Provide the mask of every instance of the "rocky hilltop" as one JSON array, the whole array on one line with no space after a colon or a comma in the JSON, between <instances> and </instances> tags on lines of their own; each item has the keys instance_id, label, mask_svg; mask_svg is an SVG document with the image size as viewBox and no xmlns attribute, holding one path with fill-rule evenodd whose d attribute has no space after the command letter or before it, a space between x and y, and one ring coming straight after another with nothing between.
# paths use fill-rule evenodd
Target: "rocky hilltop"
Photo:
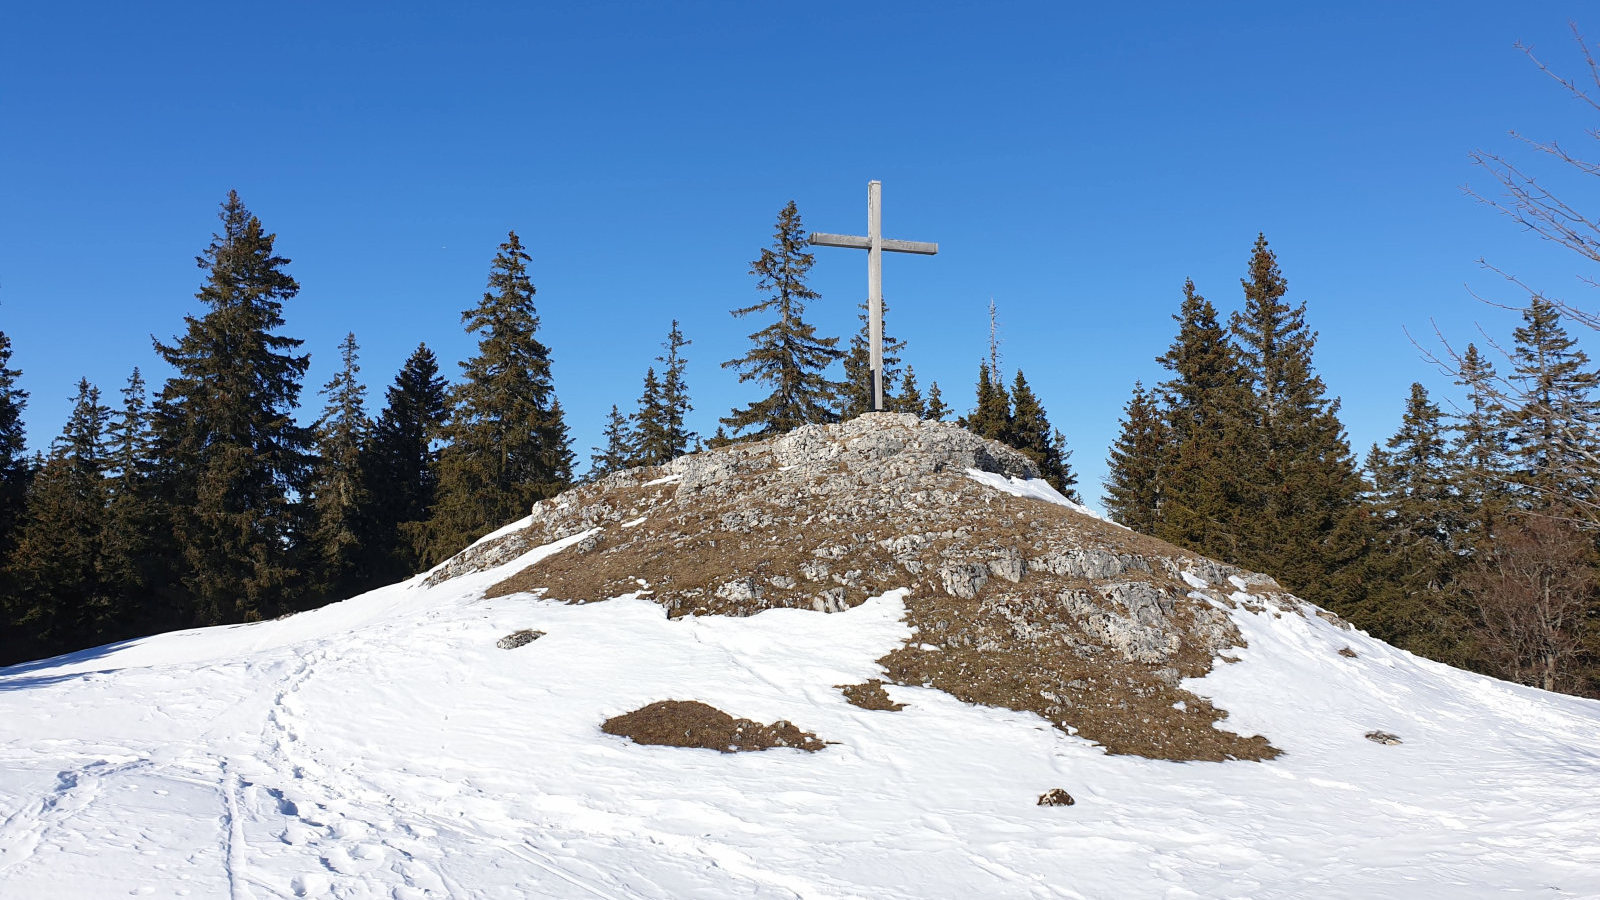
<instances>
[{"instance_id":1,"label":"rocky hilltop","mask_svg":"<svg viewBox=\"0 0 1600 900\"><path fill-rule=\"evenodd\" d=\"M1024 455L948 423L921 421L909 415L877 414L679 458L668 466L626 470L537 504L528 525L481 542L432 573L432 584L501 564L536 546L582 534L574 545L493 586L490 597L522 593L581 603L637 592L661 604L668 616L750 615L779 606L837 612L901 587L914 636L880 661L889 682L937 688L969 702L1037 713L1059 728L1100 743L1107 752L1177 760L1266 759L1278 754L1267 736L1241 736L1217 724L1228 714L1188 689L1244 641L1225 610L1242 601L1280 615L1327 614L1283 592L1271 578L1246 573L1106 522L1050 490ZM841 686L853 702L867 703L884 692L873 683Z\"/></svg>"}]
</instances>

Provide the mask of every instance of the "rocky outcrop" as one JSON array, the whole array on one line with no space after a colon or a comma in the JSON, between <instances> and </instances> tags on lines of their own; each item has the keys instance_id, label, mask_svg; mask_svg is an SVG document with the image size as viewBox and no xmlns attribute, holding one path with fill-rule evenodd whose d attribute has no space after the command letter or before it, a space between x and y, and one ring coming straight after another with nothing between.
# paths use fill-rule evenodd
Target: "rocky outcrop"
<instances>
[{"instance_id":1,"label":"rocky outcrop","mask_svg":"<svg viewBox=\"0 0 1600 900\"><path fill-rule=\"evenodd\" d=\"M1272 582L1114 526L1074 506L1007 493L970 475L976 471L1027 481L1038 469L1021 453L947 423L925 422L910 416L874 413L837 425L809 426L766 441L742 443L674 460L670 465L618 473L534 506L530 527L471 548L472 560L504 560L541 544L592 530L582 541L491 588L491 596L531 591L552 599L587 602L643 590L671 615L752 615L777 606L836 613L893 588L908 588L908 617L917 637L882 661L890 681L940 688L966 700L1031 711L1117 751L1174 759L1262 758L1276 753L1263 738L1243 738L1213 726L1224 714L1181 687L1185 678L1204 676L1224 651L1243 642L1224 609L1237 591L1251 602L1300 608ZM474 564L462 560L443 567L434 577L462 572Z\"/></svg>"}]
</instances>

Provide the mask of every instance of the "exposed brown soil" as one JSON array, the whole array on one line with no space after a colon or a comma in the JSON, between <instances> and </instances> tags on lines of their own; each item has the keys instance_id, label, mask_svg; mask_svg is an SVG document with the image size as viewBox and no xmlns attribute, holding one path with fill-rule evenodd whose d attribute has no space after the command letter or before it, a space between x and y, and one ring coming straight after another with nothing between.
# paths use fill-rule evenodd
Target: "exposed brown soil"
<instances>
[{"instance_id":1,"label":"exposed brown soil","mask_svg":"<svg viewBox=\"0 0 1600 900\"><path fill-rule=\"evenodd\" d=\"M635 711L609 719L603 723L602 730L609 734L627 737L640 744L717 750L724 753L767 750L778 746L815 752L827 746L815 734L804 732L789 722L781 721L768 725L730 715L701 702L668 700L656 702Z\"/></svg>"},{"instance_id":2,"label":"exposed brown soil","mask_svg":"<svg viewBox=\"0 0 1600 900\"><path fill-rule=\"evenodd\" d=\"M884 682L876 678L864 683L838 686L849 703L863 709L883 711L899 711L906 705L893 702L883 687Z\"/></svg>"},{"instance_id":3,"label":"exposed brown soil","mask_svg":"<svg viewBox=\"0 0 1600 900\"><path fill-rule=\"evenodd\" d=\"M1216 605L1233 606L1218 572L1236 572L1162 542L1056 505L999 492L951 469L891 479L876 467L830 464L824 469L784 466L762 457L760 445L744 445L733 471L708 486L682 490L674 483L650 484L668 470L639 470L575 489L542 514L499 556L596 527L600 532L491 587L489 597L528 592L571 602L590 602L644 589L669 615L749 615L780 606L839 611L895 588L910 588L905 602L914 637L880 661L892 682L938 688L964 701L1037 713L1061 729L1101 744L1110 753L1176 760L1270 759L1279 753L1263 736L1246 737L1215 727L1228 714L1178 686L1183 678L1204 676L1227 647L1245 643ZM1136 616L1115 591L1138 585L1144 596L1159 598L1158 622L1167 645L1119 652L1105 629ZM1298 605L1268 579L1254 578L1246 588L1246 606L1298 611ZM1062 552L1090 554L1103 563L1092 580L1058 563ZM1196 600L1178 572L1190 568L1211 573L1210 601ZM864 684L850 702L870 708L873 700Z\"/></svg>"}]
</instances>

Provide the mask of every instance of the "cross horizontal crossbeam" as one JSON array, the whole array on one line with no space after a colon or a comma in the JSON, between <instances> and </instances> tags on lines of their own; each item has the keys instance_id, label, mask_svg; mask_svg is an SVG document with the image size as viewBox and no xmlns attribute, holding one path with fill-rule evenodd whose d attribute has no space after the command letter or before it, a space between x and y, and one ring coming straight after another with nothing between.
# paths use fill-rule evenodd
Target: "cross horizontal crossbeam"
<instances>
[{"instance_id":1,"label":"cross horizontal crossbeam","mask_svg":"<svg viewBox=\"0 0 1600 900\"><path fill-rule=\"evenodd\" d=\"M865 236L847 235L813 232L809 235L809 242L814 245L870 250L872 247L870 238ZM881 246L884 251L900 252L924 255L937 255L939 244L931 242L921 242L890 239L882 239Z\"/></svg>"},{"instance_id":2,"label":"cross horizontal crossbeam","mask_svg":"<svg viewBox=\"0 0 1600 900\"><path fill-rule=\"evenodd\" d=\"M885 409L883 400L884 380L882 345L883 340L881 269L882 253L886 251L928 255L936 255L938 251L937 243L886 239L882 236L881 213L881 182L874 180L869 182L868 201L868 234L864 236L830 234L812 232L808 241L814 245L868 250L868 295L871 393L873 398L873 412Z\"/></svg>"}]
</instances>

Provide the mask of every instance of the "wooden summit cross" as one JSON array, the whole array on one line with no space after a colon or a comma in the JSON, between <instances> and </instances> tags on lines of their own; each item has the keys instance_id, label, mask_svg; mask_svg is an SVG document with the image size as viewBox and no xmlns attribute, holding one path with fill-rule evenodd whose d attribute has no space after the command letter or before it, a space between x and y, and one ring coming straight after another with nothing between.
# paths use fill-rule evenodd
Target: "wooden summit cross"
<instances>
[{"instance_id":1,"label":"wooden summit cross","mask_svg":"<svg viewBox=\"0 0 1600 900\"><path fill-rule=\"evenodd\" d=\"M873 412L882 411L884 407L883 393L882 252L887 251L931 255L938 254L938 243L883 239L881 221L881 181L869 181L868 212L868 233L866 237L813 232L808 241L814 245L864 249L868 251L870 369L873 388Z\"/></svg>"}]
</instances>

